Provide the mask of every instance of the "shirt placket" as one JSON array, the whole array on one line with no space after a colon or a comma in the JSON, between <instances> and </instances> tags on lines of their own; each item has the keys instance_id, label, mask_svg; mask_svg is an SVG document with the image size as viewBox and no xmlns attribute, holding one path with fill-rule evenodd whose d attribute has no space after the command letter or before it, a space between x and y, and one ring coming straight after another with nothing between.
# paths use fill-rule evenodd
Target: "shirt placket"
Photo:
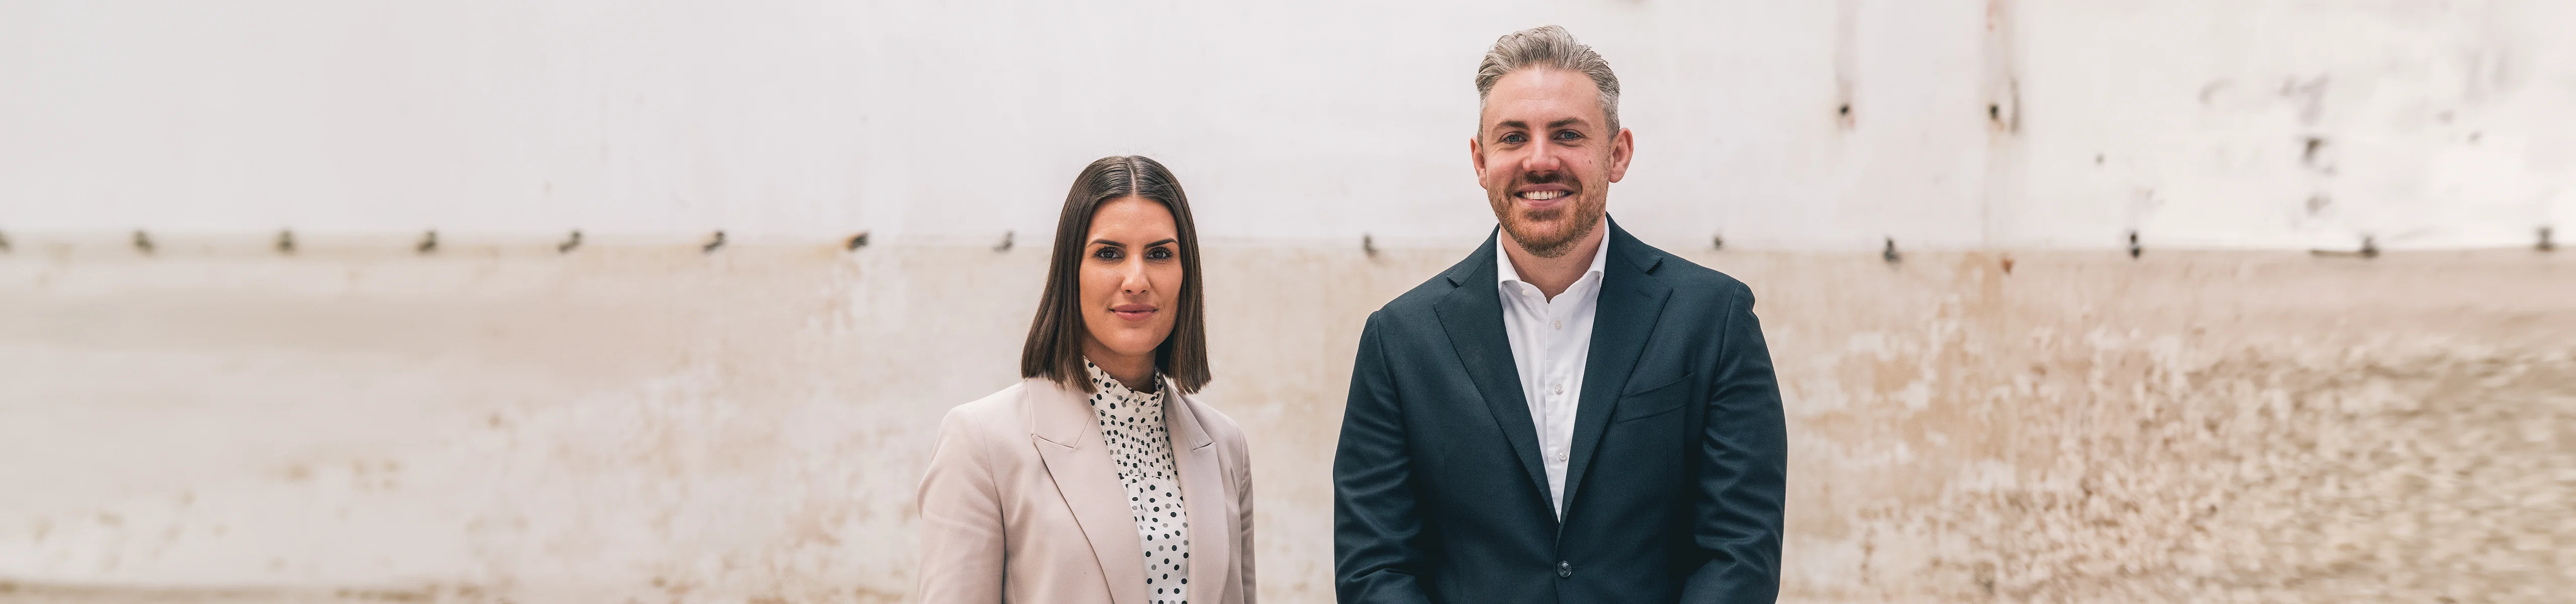
<instances>
[{"instance_id":1,"label":"shirt placket","mask_svg":"<svg viewBox=\"0 0 2576 604\"><path fill-rule=\"evenodd\" d=\"M1547 373L1552 383L1549 409L1551 433L1550 442L1557 443L1554 460L1561 466L1569 461L1570 443L1560 437L1571 429L1573 401L1577 385L1571 383L1570 350L1571 339L1565 330L1568 317L1565 309L1573 308L1573 304L1557 305L1552 303L1547 306L1547 322L1548 346L1546 355L1551 365ZM1569 291L1559 296L1562 300L1577 292Z\"/></svg>"},{"instance_id":2,"label":"shirt placket","mask_svg":"<svg viewBox=\"0 0 2576 604\"><path fill-rule=\"evenodd\" d=\"M1519 285L1525 293L1524 313L1535 320L1526 323L1532 326L1530 335L1535 341L1531 347L1536 354L1535 367L1539 382L1541 404L1535 417L1541 437L1542 455L1551 460L1562 460L1563 451L1553 444L1554 439L1549 437L1555 433L1559 419L1557 411L1561 394L1561 378L1558 374L1555 345L1557 340L1552 305L1532 284L1523 283Z\"/></svg>"}]
</instances>

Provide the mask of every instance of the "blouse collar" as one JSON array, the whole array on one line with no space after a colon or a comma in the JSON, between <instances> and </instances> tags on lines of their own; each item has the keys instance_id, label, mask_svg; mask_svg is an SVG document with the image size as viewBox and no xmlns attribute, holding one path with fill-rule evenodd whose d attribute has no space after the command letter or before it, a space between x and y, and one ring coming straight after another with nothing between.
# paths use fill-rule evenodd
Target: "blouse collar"
<instances>
[{"instance_id":1,"label":"blouse collar","mask_svg":"<svg viewBox=\"0 0 2576 604\"><path fill-rule=\"evenodd\" d=\"M1157 368L1152 378L1153 391L1149 393L1130 388L1085 358L1084 363L1085 372L1096 390L1107 393L1113 398L1136 400L1149 400L1157 398L1169 388L1165 377Z\"/></svg>"}]
</instances>

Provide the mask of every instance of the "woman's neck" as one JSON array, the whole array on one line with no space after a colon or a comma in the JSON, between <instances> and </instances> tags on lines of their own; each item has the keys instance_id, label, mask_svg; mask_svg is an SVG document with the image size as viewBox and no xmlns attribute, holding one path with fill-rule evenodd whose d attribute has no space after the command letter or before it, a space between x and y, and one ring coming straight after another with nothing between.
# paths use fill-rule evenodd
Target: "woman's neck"
<instances>
[{"instance_id":1,"label":"woman's neck","mask_svg":"<svg viewBox=\"0 0 2576 604\"><path fill-rule=\"evenodd\" d=\"M1157 388L1153 355L1120 355L1104 350L1085 350L1086 358L1127 388L1138 392L1151 393Z\"/></svg>"}]
</instances>

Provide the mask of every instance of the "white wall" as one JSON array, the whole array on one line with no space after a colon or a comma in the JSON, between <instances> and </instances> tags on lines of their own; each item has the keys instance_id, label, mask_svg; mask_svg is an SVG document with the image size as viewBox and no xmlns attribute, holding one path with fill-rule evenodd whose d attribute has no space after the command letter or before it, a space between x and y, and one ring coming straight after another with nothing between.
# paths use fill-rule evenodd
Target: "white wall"
<instances>
[{"instance_id":1,"label":"white wall","mask_svg":"<svg viewBox=\"0 0 2576 604\"><path fill-rule=\"evenodd\" d=\"M984 240L1049 230L1062 188L1087 159L1136 152L1167 159L1195 193L1203 231L1217 237L1413 241L1455 245L1490 225L1465 159L1475 60L1496 34L1540 23L1565 23L1614 62L1628 90L1622 117L1639 132L1639 163L1613 197L1613 213L1654 242L1694 245L1722 232L1733 245L1776 248L1871 248L1884 236L1928 247L2113 246L2134 227L2154 246L2344 247L2371 233L2389 247L2527 245L2539 225L2576 225L2576 44L2576 5L2548 0L2457 2L1842 0L1835 2L1320 2L1272 3L814 2L78 2L0 1L0 231L298 231L693 234L720 228L744 238L811 239L865 230L892 238Z\"/></svg>"}]
</instances>

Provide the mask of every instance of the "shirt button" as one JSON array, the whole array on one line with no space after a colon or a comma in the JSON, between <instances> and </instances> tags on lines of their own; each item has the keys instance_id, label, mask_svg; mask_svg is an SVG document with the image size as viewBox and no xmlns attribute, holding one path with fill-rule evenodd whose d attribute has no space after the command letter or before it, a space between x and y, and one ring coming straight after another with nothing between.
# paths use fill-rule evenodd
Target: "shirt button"
<instances>
[{"instance_id":1,"label":"shirt button","mask_svg":"<svg viewBox=\"0 0 2576 604\"><path fill-rule=\"evenodd\" d=\"M1564 394L1564 388L1562 383L1554 385L1554 393L1560 395Z\"/></svg>"},{"instance_id":2,"label":"shirt button","mask_svg":"<svg viewBox=\"0 0 2576 604\"><path fill-rule=\"evenodd\" d=\"M1570 578L1572 572L1571 567L1569 562L1561 561L1557 568L1557 575L1561 578Z\"/></svg>"},{"instance_id":3,"label":"shirt button","mask_svg":"<svg viewBox=\"0 0 2576 604\"><path fill-rule=\"evenodd\" d=\"M1556 455L1556 461L1561 462L1566 462L1568 459L1568 454L1564 451L1559 451Z\"/></svg>"},{"instance_id":4,"label":"shirt button","mask_svg":"<svg viewBox=\"0 0 2576 604\"><path fill-rule=\"evenodd\" d=\"M1558 329L1562 329L1562 321L1558 320L1553 322L1553 328Z\"/></svg>"}]
</instances>

